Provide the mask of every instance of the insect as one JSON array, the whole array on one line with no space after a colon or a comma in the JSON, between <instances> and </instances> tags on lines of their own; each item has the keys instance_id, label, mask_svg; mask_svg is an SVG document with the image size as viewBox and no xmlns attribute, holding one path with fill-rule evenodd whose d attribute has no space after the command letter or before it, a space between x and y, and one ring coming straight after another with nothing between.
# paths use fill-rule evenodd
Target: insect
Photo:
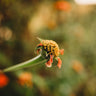
<instances>
[{"instance_id":1,"label":"insect","mask_svg":"<svg viewBox=\"0 0 96 96\"><path fill-rule=\"evenodd\" d=\"M60 50L58 45L55 41L51 40L43 40L39 38L40 42L41 43L37 45L37 53L45 51L43 52L46 52L46 54L45 58L49 60L45 63L47 67L51 67L53 62L53 58L55 58L58 62L57 66L59 67L57 68L61 68L62 61L59 57L60 53L62 56L64 52L64 49L62 49Z\"/></svg>"}]
</instances>

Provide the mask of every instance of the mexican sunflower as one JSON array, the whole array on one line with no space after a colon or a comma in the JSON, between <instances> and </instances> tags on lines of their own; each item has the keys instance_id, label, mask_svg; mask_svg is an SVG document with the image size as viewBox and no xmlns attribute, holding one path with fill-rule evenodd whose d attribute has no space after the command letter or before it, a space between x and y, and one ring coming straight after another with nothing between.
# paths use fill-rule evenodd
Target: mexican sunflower
<instances>
[{"instance_id":1,"label":"mexican sunflower","mask_svg":"<svg viewBox=\"0 0 96 96\"><path fill-rule=\"evenodd\" d=\"M32 86L32 74L29 72L22 72L18 77L18 83L22 86L26 86L31 88Z\"/></svg>"},{"instance_id":2,"label":"mexican sunflower","mask_svg":"<svg viewBox=\"0 0 96 96\"><path fill-rule=\"evenodd\" d=\"M55 8L58 10L66 11L70 11L71 7L70 3L66 1L57 1L55 4Z\"/></svg>"},{"instance_id":3,"label":"mexican sunflower","mask_svg":"<svg viewBox=\"0 0 96 96\"><path fill-rule=\"evenodd\" d=\"M61 68L62 61L59 56L60 54L63 55L64 51L64 49L62 49L60 50L58 45L55 41L51 40L44 40L39 38L40 42L40 44L38 44L36 49L38 54L40 51L41 53L42 54L46 56L44 56L47 60L48 61L44 64L48 67L51 67L53 62L53 58L55 58L58 62L57 67L60 68Z\"/></svg>"},{"instance_id":4,"label":"mexican sunflower","mask_svg":"<svg viewBox=\"0 0 96 96\"><path fill-rule=\"evenodd\" d=\"M82 64L80 63L82 62L80 62L76 60L72 62L72 66L73 70L77 72L78 73L82 72L83 70L84 69Z\"/></svg>"},{"instance_id":5,"label":"mexican sunflower","mask_svg":"<svg viewBox=\"0 0 96 96\"><path fill-rule=\"evenodd\" d=\"M0 73L0 88L2 88L6 86L9 82L9 78L5 75L6 74Z\"/></svg>"}]
</instances>

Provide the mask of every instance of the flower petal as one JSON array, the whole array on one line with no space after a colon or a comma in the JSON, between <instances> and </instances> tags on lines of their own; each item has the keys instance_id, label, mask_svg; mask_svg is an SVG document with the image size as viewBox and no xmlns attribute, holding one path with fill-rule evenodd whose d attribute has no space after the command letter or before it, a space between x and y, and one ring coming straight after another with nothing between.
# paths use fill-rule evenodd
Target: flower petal
<instances>
[{"instance_id":1,"label":"flower petal","mask_svg":"<svg viewBox=\"0 0 96 96\"><path fill-rule=\"evenodd\" d=\"M58 68L61 68L62 61L61 60L59 57L57 57L58 61L58 65L57 63Z\"/></svg>"},{"instance_id":2,"label":"flower petal","mask_svg":"<svg viewBox=\"0 0 96 96\"><path fill-rule=\"evenodd\" d=\"M51 64L50 60L46 63L45 63L47 67L52 67L52 62Z\"/></svg>"},{"instance_id":3,"label":"flower petal","mask_svg":"<svg viewBox=\"0 0 96 96\"><path fill-rule=\"evenodd\" d=\"M38 53L42 50L41 49L37 49L37 54L40 54Z\"/></svg>"},{"instance_id":4,"label":"flower petal","mask_svg":"<svg viewBox=\"0 0 96 96\"><path fill-rule=\"evenodd\" d=\"M53 62L53 55L50 55L50 60L52 64Z\"/></svg>"},{"instance_id":5,"label":"flower petal","mask_svg":"<svg viewBox=\"0 0 96 96\"><path fill-rule=\"evenodd\" d=\"M62 49L60 50L59 51L62 56L64 53L64 49Z\"/></svg>"},{"instance_id":6,"label":"flower petal","mask_svg":"<svg viewBox=\"0 0 96 96\"><path fill-rule=\"evenodd\" d=\"M39 46L43 46L43 44L41 43L36 46L38 47Z\"/></svg>"}]
</instances>

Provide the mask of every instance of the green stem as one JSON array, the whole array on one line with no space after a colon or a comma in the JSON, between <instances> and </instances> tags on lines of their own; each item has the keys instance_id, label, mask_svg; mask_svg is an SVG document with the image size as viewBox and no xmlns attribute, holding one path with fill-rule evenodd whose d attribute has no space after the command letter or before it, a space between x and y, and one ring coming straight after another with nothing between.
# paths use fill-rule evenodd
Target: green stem
<instances>
[{"instance_id":1,"label":"green stem","mask_svg":"<svg viewBox=\"0 0 96 96\"><path fill-rule=\"evenodd\" d=\"M3 72L15 71L19 69L20 69L31 66L39 64L42 62L46 61L45 60L41 55L41 54L37 56L32 59L29 60L22 63L20 63L16 65L3 69Z\"/></svg>"}]
</instances>

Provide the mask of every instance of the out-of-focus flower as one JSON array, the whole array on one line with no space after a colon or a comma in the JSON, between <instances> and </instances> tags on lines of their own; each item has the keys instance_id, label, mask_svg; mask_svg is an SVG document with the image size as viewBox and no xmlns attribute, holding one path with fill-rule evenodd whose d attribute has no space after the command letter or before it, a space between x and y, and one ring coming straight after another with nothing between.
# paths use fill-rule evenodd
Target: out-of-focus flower
<instances>
[{"instance_id":1,"label":"out-of-focus flower","mask_svg":"<svg viewBox=\"0 0 96 96\"><path fill-rule=\"evenodd\" d=\"M55 41L51 40L43 40L39 38L41 42L41 43L37 45L37 52L41 50L39 49L42 49L41 53L42 52L41 54L45 55L45 58L48 60L46 64L47 67L51 67L53 62L53 58L57 58L56 59L58 62L57 66L59 67L57 68L61 68L62 61L61 60L58 56L59 56L59 54L63 55L64 51L64 49L62 49L60 50L58 45Z\"/></svg>"},{"instance_id":2,"label":"out-of-focus flower","mask_svg":"<svg viewBox=\"0 0 96 96\"><path fill-rule=\"evenodd\" d=\"M84 69L82 64L80 63L82 62L80 62L76 60L72 62L72 66L73 70L77 72L78 73L82 72L83 70Z\"/></svg>"},{"instance_id":3,"label":"out-of-focus flower","mask_svg":"<svg viewBox=\"0 0 96 96\"><path fill-rule=\"evenodd\" d=\"M33 15L28 24L28 28L30 32L31 33L33 33L36 32L34 33L38 32L47 26L48 22L54 19L52 16L54 15L54 11L53 13L52 8L50 5L51 4L42 4L44 5L40 4L41 5L37 8L39 8L37 12L36 11L34 17Z\"/></svg>"},{"instance_id":4,"label":"out-of-focus flower","mask_svg":"<svg viewBox=\"0 0 96 96\"><path fill-rule=\"evenodd\" d=\"M12 37L12 33L11 29L10 29L7 27L0 27L0 39L2 40L6 40L6 41L11 39Z\"/></svg>"},{"instance_id":5,"label":"out-of-focus flower","mask_svg":"<svg viewBox=\"0 0 96 96\"><path fill-rule=\"evenodd\" d=\"M26 84L26 86L31 88L32 86L32 74L29 72L24 72L20 74L18 78L18 82L21 86L25 86Z\"/></svg>"},{"instance_id":6,"label":"out-of-focus flower","mask_svg":"<svg viewBox=\"0 0 96 96\"><path fill-rule=\"evenodd\" d=\"M0 88L2 88L6 86L9 82L9 78L5 75L6 74L0 73Z\"/></svg>"},{"instance_id":7,"label":"out-of-focus flower","mask_svg":"<svg viewBox=\"0 0 96 96\"><path fill-rule=\"evenodd\" d=\"M59 10L68 11L70 11L71 7L70 3L66 1L57 1L55 4L55 8Z\"/></svg>"}]
</instances>

